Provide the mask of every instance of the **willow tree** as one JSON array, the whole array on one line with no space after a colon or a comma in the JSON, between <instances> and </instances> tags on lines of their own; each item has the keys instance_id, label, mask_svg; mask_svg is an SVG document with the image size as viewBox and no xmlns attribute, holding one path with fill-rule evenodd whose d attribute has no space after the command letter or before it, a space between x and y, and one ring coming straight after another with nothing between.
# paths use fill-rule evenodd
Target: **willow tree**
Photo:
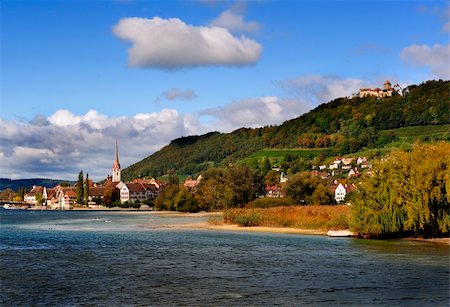
<instances>
[{"instance_id":1,"label":"willow tree","mask_svg":"<svg viewBox=\"0 0 450 307\"><path fill-rule=\"evenodd\" d=\"M450 226L449 212L450 198L450 144L445 142L434 144L426 144L415 143L411 152L397 151L391 153L387 158L375 163L372 174L364 177L356 192L352 209L353 215L353 229L360 233L374 236L405 235L414 235L437 236L448 235Z\"/></svg>"}]
</instances>

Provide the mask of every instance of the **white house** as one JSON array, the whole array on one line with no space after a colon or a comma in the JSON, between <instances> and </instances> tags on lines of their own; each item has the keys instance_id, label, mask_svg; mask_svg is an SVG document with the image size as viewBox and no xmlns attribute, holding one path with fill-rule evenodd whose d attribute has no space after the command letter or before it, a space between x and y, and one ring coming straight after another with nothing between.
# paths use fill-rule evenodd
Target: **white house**
<instances>
[{"instance_id":1,"label":"white house","mask_svg":"<svg viewBox=\"0 0 450 307\"><path fill-rule=\"evenodd\" d=\"M341 184L343 183L339 183L339 184L335 190L335 198L336 202L343 202L347 193L346 188Z\"/></svg>"},{"instance_id":2,"label":"white house","mask_svg":"<svg viewBox=\"0 0 450 307\"><path fill-rule=\"evenodd\" d=\"M366 162L364 162L361 164L361 168L372 168L372 165Z\"/></svg>"},{"instance_id":3,"label":"white house","mask_svg":"<svg viewBox=\"0 0 450 307\"><path fill-rule=\"evenodd\" d=\"M121 203L127 202L134 202L139 201L141 202L157 196L159 191L157 187L153 184L143 183L127 183L122 185L120 189L120 199Z\"/></svg>"},{"instance_id":4,"label":"white house","mask_svg":"<svg viewBox=\"0 0 450 307\"><path fill-rule=\"evenodd\" d=\"M352 168L348 174L348 178L350 178L356 175L357 173L358 172L353 169Z\"/></svg>"},{"instance_id":5,"label":"white house","mask_svg":"<svg viewBox=\"0 0 450 307\"><path fill-rule=\"evenodd\" d=\"M288 177L287 176L283 171L280 176L280 183L284 183L288 181Z\"/></svg>"},{"instance_id":6,"label":"white house","mask_svg":"<svg viewBox=\"0 0 450 307\"><path fill-rule=\"evenodd\" d=\"M350 165L352 163L353 159L354 158L343 158L342 161L343 164L346 165Z\"/></svg>"},{"instance_id":7,"label":"white house","mask_svg":"<svg viewBox=\"0 0 450 307\"><path fill-rule=\"evenodd\" d=\"M338 164L330 164L328 168L331 169L337 169L338 168Z\"/></svg>"},{"instance_id":8,"label":"white house","mask_svg":"<svg viewBox=\"0 0 450 307\"><path fill-rule=\"evenodd\" d=\"M335 159L333 163L335 164L339 164L342 163L342 158L339 157Z\"/></svg>"},{"instance_id":9,"label":"white house","mask_svg":"<svg viewBox=\"0 0 450 307\"><path fill-rule=\"evenodd\" d=\"M145 189L142 184L132 183L125 183L120 190L120 199L121 203L128 201L128 202L143 201L147 199L147 194Z\"/></svg>"},{"instance_id":10,"label":"white house","mask_svg":"<svg viewBox=\"0 0 450 307\"><path fill-rule=\"evenodd\" d=\"M33 205L37 205L36 195L39 194L43 197L44 187L40 186L33 186L33 187L28 193L24 195L24 201L29 204Z\"/></svg>"},{"instance_id":11,"label":"white house","mask_svg":"<svg viewBox=\"0 0 450 307\"><path fill-rule=\"evenodd\" d=\"M358 157L357 160L357 164L359 165L367 161L367 158L365 157Z\"/></svg>"}]
</instances>

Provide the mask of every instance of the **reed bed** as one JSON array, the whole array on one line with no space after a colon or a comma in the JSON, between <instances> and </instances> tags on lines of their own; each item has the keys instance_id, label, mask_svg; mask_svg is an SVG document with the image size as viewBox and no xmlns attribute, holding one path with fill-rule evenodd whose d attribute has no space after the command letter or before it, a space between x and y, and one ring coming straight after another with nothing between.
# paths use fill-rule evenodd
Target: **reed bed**
<instances>
[{"instance_id":1,"label":"reed bed","mask_svg":"<svg viewBox=\"0 0 450 307\"><path fill-rule=\"evenodd\" d=\"M244 227L255 226L278 227L283 227L303 229L324 230L340 230L349 228L351 213L350 207L343 205L335 206L297 206L283 207L261 208L252 208L230 209L224 211L224 223L237 224Z\"/></svg>"}]
</instances>

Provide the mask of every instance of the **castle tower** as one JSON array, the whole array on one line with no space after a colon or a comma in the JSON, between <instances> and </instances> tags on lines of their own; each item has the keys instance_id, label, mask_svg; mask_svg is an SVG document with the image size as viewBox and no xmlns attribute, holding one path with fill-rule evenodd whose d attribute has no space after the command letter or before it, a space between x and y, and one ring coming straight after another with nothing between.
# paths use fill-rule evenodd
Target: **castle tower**
<instances>
[{"instance_id":1,"label":"castle tower","mask_svg":"<svg viewBox=\"0 0 450 307\"><path fill-rule=\"evenodd\" d=\"M384 90L391 90L392 88L391 83L389 81L385 81L384 84Z\"/></svg>"},{"instance_id":2,"label":"castle tower","mask_svg":"<svg viewBox=\"0 0 450 307\"><path fill-rule=\"evenodd\" d=\"M121 171L118 154L118 146L117 141L116 139L115 150L115 159L112 168L112 181L115 182L121 181Z\"/></svg>"}]
</instances>

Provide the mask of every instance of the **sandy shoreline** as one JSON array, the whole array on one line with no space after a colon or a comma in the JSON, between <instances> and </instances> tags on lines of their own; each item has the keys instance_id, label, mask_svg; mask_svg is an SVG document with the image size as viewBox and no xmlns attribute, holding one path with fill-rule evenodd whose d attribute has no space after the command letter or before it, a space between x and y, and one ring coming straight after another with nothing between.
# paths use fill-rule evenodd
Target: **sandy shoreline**
<instances>
[{"instance_id":1,"label":"sandy shoreline","mask_svg":"<svg viewBox=\"0 0 450 307\"><path fill-rule=\"evenodd\" d=\"M121 208L100 209L82 208L74 208L75 211L105 211L111 213L123 214L144 215L158 216L164 218L205 218L206 220L202 222L194 221L185 223L167 224L164 226L171 229L195 229L202 230L225 231L250 232L257 233L299 234L308 235L316 235L327 236L327 231L323 230L303 229L291 228L271 227L261 226L243 227L236 224L217 224L209 222L207 219L213 217L218 217L222 216L223 212L204 212L192 213L172 211L162 211L144 210ZM428 239L422 238L401 238L404 240L417 241L438 244L450 245L450 238L432 238Z\"/></svg>"},{"instance_id":2,"label":"sandy shoreline","mask_svg":"<svg viewBox=\"0 0 450 307\"><path fill-rule=\"evenodd\" d=\"M185 229L199 229L221 231L230 231L247 232L270 233L300 234L315 235L321 235L325 236L328 235L326 231L306 229L287 228L269 227L262 226L244 227L240 226L236 224L230 224L214 225L207 222L202 222L200 223L189 223L181 224L165 225L170 228Z\"/></svg>"}]
</instances>

